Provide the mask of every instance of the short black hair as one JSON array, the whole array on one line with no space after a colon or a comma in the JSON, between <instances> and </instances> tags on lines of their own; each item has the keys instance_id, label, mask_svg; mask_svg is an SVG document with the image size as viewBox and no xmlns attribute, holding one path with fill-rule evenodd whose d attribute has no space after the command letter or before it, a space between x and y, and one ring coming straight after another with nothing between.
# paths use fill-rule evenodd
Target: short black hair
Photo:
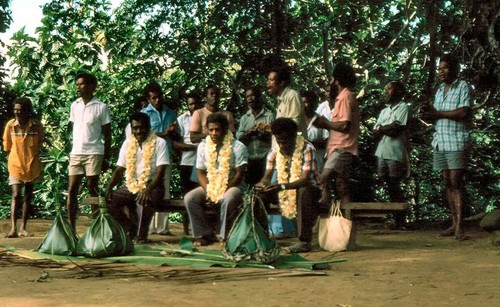
<instances>
[{"instance_id":1,"label":"short black hair","mask_svg":"<svg viewBox=\"0 0 500 307\"><path fill-rule=\"evenodd\" d=\"M261 88L257 85L253 85L248 87L245 89L245 94L246 96L246 92L250 90L251 91L252 91L255 96L255 99L258 100L263 101L263 97Z\"/></svg>"},{"instance_id":2,"label":"short black hair","mask_svg":"<svg viewBox=\"0 0 500 307\"><path fill-rule=\"evenodd\" d=\"M143 95L141 95L136 98L133 105L133 109L136 111L140 111L143 107L142 106L142 102L145 101L147 102L147 98Z\"/></svg>"},{"instance_id":3,"label":"short black hair","mask_svg":"<svg viewBox=\"0 0 500 307\"><path fill-rule=\"evenodd\" d=\"M291 71L289 67L285 65L279 65L281 66L276 66L270 69L269 73L274 72L277 74L277 81L280 82L284 82L285 87L291 84L292 81L291 76Z\"/></svg>"},{"instance_id":4,"label":"short black hair","mask_svg":"<svg viewBox=\"0 0 500 307\"><path fill-rule=\"evenodd\" d=\"M132 121L136 121L141 122L147 126L149 128L151 128L149 116L145 113L141 112L135 112L130 116L129 121L129 123L132 124Z\"/></svg>"},{"instance_id":5,"label":"short black hair","mask_svg":"<svg viewBox=\"0 0 500 307\"><path fill-rule=\"evenodd\" d=\"M220 89L217 85L213 84L209 84L205 89L204 92L204 96L206 97L208 93L209 88L210 89L214 89L218 91L220 95Z\"/></svg>"},{"instance_id":6,"label":"short black hair","mask_svg":"<svg viewBox=\"0 0 500 307\"><path fill-rule=\"evenodd\" d=\"M85 84L92 85L94 88L97 87L97 78L92 74L84 72L77 73L75 81L81 78L82 79L83 79Z\"/></svg>"},{"instance_id":7,"label":"short black hair","mask_svg":"<svg viewBox=\"0 0 500 307\"><path fill-rule=\"evenodd\" d=\"M28 116L32 116L33 114L33 107L32 103L30 99L26 97L19 97L21 98L17 98L14 102L14 106L16 104L22 105L21 106L23 110Z\"/></svg>"},{"instance_id":8,"label":"short black hair","mask_svg":"<svg viewBox=\"0 0 500 307\"><path fill-rule=\"evenodd\" d=\"M195 100L198 104L202 102L202 99L200 95L196 92L191 92L189 93L188 93L186 98L188 99L191 98Z\"/></svg>"},{"instance_id":9,"label":"short black hair","mask_svg":"<svg viewBox=\"0 0 500 307\"><path fill-rule=\"evenodd\" d=\"M346 63L341 62L336 65L332 73L332 77L339 82L339 84L343 87L351 88L355 86L357 77L352 66Z\"/></svg>"},{"instance_id":10,"label":"short black hair","mask_svg":"<svg viewBox=\"0 0 500 307\"><path fill-rule=\"evenodd\" d=\"M448 68L451 72L454 78L456 78L458 75L460 71L460 63L457 57L452 54L443 54L440 58L440 62L446 62L448 66Z\"/></svg>"},{"instance_id":11,"label":"short black hair","mask_svg":"<svg viewBox=\"0 0 500 307\"><path fill-rule=\"evenodd\" d=\"M149 98L149 94L150 92L157 93L161 96L163 96L163 92L161 86L155 81L153 81L149 83L144 87L144 96L147 98Z\"/></svg>"},{"instance_id":12,"label":"short black hair","mask_svg":"<svg viewBox=\"0 0 500 307\"><path fill-rule=\"evenodd\" d=\"M298 130L298 126L296 122L289 118L284 117L280 117L275 120L271 123L271 131L273 135L288 135L292 136L296 135Z\"/></svg>"},{"instance_id":13,"label":"short black hair","mask_svg":"<svg viewBox=\"0 0 500 307\"><path fill-rule=\"evenodd\" d=\"M220 112L214 112L216 113L211 113L207 118L206 125L207 129L210 123L215 123L219 124L223 130L227 131L229 128L229 124L228 120L226 116Z\"/></svg>"},{"instance_id":14,"label":"short black hair","mask_svg":"<svg viewBox=\"0 0 500 307\"><path fill-rule=\"evenodd\" d=\"M392 80L394 81L390 81L389 84L392 85L397 92L401 98L405 96L406 91L404 83L398 80Z\"/></svg>"},{"instance_id":15,"label":"short black hair","mask_svg":"<svg viewBox=\"0 0 500 307\"><path fill-rule=\"evenodd\" d=\"M304 90L300 92L301 97L306 97L308 102L315 110L318 105L319 101L319 97L314 91L308 90Z\"/></svg>"}]
</instances>

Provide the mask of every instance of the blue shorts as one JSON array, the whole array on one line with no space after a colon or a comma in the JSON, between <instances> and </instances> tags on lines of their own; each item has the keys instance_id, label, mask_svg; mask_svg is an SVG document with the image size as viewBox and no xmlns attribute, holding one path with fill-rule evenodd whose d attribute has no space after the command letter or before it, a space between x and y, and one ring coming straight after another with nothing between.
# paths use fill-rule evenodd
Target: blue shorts
<instances>
[{"instance_id":1,"label":"blue shorts","mask_svg":"<svg viewBox=\"0 0 500 307\"><path fill-rule=\"evenodd\" d=\"M465 151L441 151L435 150L434 152L433 165L433 169L436 171L449 170L462 169L466 169L467 163L467 155Z\"/></svg>"}]
</instances>

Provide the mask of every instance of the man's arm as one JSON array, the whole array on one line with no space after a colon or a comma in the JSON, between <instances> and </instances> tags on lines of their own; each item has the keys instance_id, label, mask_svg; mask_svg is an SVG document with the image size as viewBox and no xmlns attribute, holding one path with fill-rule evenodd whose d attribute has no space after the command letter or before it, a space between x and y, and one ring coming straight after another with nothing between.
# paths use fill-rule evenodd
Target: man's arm
<instances>
[{"instance_id":1,"label":"man's arm","mask_svg":"<svg viewBox=\"0 0 500 307\"><path fill-rule=\"evenodd\" d=\"M197 145L191 144L187 144L181 141L174 141L173 144L173 148L178 151L196 151L197 147Z\"/></svg>"},{"instance_id":2,"label":"man's arm","mask_svg":"<svg viewBox=\"0 0 500 307\"><path fill-rule=\"evenodd\" d=\"M164 138L169 138L173 141L179 141L182 139L176 128L177 123L175 120L174 122L170 123L168 127L166 128L164 132L160 133L157 133L157 136Z\"/></svg>"},{"instance_id":3,"label":"man's arm","mask_svg":"<svg viewBox=\"0 0 500 307\"><path fill-rule=\"evenodd\" d=\"M266 170L263 177L262 178L256 185L255 183L255 189L259 191L261 191L265 189L270 184L274 170L275 169L266 169Z\"/></svg>"},{"instance_id":4,"label":"man's arm","mask_svg":"<svg viewBox=\"0 0 500 307\"><path fill-rule=\"evenodd\" d=\"M102 172L106 172L108 169L110 165L109 160L111 156L111 136L112 138L111 129L111 124L109 123L102 126L102 131L104 139L104 154L102 168Z\"/></svg>"},{"instance_id":5,"label":"man's arm","mask_svg":"<svg viewBox=\"0 0 500 307\"><path fill-rule=\"evenodd\" d=\"M462 107L454 110L448 111L437 111L434 106L431 106L428 111L426 115L427 115L434 119L447 119L456 121L460 122L464 122L468 120L470 118L471 112L471 108L469 107Z\"/></svg>"},{"instance_id":6,"label":"man's arm","mask_svg":"<svg viewBox=\"0 0 500 307\"><path fill-rule=\"evenodd\" d=\"M284 183L286 184L280 183L272 184L268 186L265 188L265 192L269 192L278 191L282 190L280 185L284 185L285 189L285 190L292 189L296 189L312 184L312 182L310 178L310 170L303 170L301 174L301 177L295 181L288 183Z\"/></svg>"},{"instance_id":7,"label":"man's arm","mask_svg":"<svg viewBox=\"0 0 500 307\"><path fill-rule=\"evenodd\" d=\"M245 164L235 168L235 173L233 177L228 180L227 189L238 186L242 181L243 181L246 170L247 165Z\"/></svg>"},{"instance_id":8,"label":"man's arm","mask_svg":"<svg viewBox=\"0 0 500 307\"><path fill-rule=\"evenodd\" d=\"M190 138L192 143L198 143L205 139L207 135L200 132L192 131L190 131Z\"/></svg>"},{"instance_id":9,"label":"man's arm","mask_svg":"<svg viewBox=\"0 0 500 307\"><path fill-rule=\"evenodd\" d=\"M320 116L316 118L316 119L313 123L314 127L330 130L332 130L343 133L348 133L350 130L351 126L351 122L349 121L342 121L334 122L330 121L323 116Z\"/></svg>"},{"instance_id":10,"label":"man's arm","mask_svg":"<svg viewBox=\"0 0 500 307\"><path fill-rule=\"evenodd\" d=\"M388 125L383 126L379 126L377 130L373 131L377 134L386 135L392 137L397 137L401 135L405 130L406 128L407 127L396 122L395 122Z\"/></svg>"},{"instance_id":11,"label":"man's arm","mask_svg":"<svg viewBox=\"0 0 500 307\"><path fill-rule=\"evenodd\" d=\"M200 186L206 191L208 183L209 183L207 175L207 173L206 169L197 169L197 173Z\"/></svg>"},{"instance_id":12,"label":"man's arm","mask_svg":"<svg viewBox=\"0 0 500 307\"><path fill-rule=\"evenodd\" d=\"M156 174L152 179L150 183L146 186L146 188L141 191L138 192L137 199L138 203L143 206L147 204L147 203L151 198L151 191L156 187L163 184L163 180L165 176L166 166L167 165L159 165L156 170L157 170Z\"/></svg>"},{"instance_id":13,"label":"man's arm","mask_svg":"<svg viewBox=\"0 0 500 307\"><path fill-rule=\"evenodd\" d=\"M12 143L10 135L9 126L8 124L7 124L4 129L3 138L3 150L6 152L7 156L10 154Z\"/></svg>"},{"instance_id":14,"label":"man's arm","mask_svg":"<svg viewBox=\"0 0 500 307\"><path fill-rule=\"evenodd\" d=\"M125 167L117 166L114 171L110 180L105 190L105 195L107 200L111 202L111 196L113 188L119 183L125 171Z\"/></svg>"}]
</instances>

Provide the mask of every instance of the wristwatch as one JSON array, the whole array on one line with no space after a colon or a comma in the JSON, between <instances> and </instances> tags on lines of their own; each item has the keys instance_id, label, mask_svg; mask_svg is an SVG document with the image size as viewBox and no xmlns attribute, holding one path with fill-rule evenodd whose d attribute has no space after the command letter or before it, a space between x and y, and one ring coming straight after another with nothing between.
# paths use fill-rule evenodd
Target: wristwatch
<instances>
[{"instance_id":1,"label":"wristwatch","mask_svg":"<svg viewBox=\"0 0 500 307\"><path fill-rule=\"evenodd\" d=\"M280 190L283 190L281 191L286 190L286 188L285 184L280 184Z\"/></svg>"}]
</instances>

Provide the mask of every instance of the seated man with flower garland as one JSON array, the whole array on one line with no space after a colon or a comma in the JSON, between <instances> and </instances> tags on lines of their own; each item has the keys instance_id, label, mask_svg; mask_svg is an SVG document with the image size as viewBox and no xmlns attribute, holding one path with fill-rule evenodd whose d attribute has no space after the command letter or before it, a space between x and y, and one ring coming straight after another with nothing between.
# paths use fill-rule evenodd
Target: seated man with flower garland
<instances>
[{"instance_id":1,"label":"seated man with flower garland","mask_svg":"<svg viewBox=\"0 0 500 307\"><path fill-rule=\"evenodd\" d=\"M163 180L166 168L170 163L168 149L165 140L155 134L150 125L150 120L147 114L138 112L133 114L130 118L132 137L126 139L121 147L116 168L106 188L106 195L110 213L122 226L136 243L146 243L150 223L156 208L162 204L165 191ZM126 185L114 191L113 189L125 175ZM124 211L124 207L128 207L128 217Z\"/></svg>"},{"instance_id":2,"label":"seated man with flower garland","mask_svg":"<svg viewBox=\"0 0 500 307\"><path fill-rule=\"evenodd\" d=\"M277 118L271 125L271 131L276 140L275 144L267 156L266 172L260 182L255 187L259 192L264 203L277 202L278 200L283 216L290 218L298 218L299 242L287 248L290 253L307 252L311 250L312 230L317 218L316 203L320 196L317 180L318 174L316 155L316 151L313 145L304 139L303 135L298 135L298 126L291 118ZM277 172L277 182L272 184L271 180L275 171Z\"/></svg>"},{"instance_id":3,"label":"seated man with flower garland","mask_svg":"<svg viewBox=\"0 0 500 307\"><path fill-rule=\"evenodd\" d=\"M220 214L218 226L218 236L221 241L225 240L238 213L238 206L243 202L243 192L245 188L244 176L248 161L248 154L246 146L234 138L232 133L229 129L229 121L223 113L213 113L207 116L206 127L209 135L198 145L196 165L200 187L188 192L184 198L184 203L187 209L191 223L194 246L205 246L217 241L213 227L205 214L207 209L216 207L220 209Z\"/></svg>"}]
</instances>

